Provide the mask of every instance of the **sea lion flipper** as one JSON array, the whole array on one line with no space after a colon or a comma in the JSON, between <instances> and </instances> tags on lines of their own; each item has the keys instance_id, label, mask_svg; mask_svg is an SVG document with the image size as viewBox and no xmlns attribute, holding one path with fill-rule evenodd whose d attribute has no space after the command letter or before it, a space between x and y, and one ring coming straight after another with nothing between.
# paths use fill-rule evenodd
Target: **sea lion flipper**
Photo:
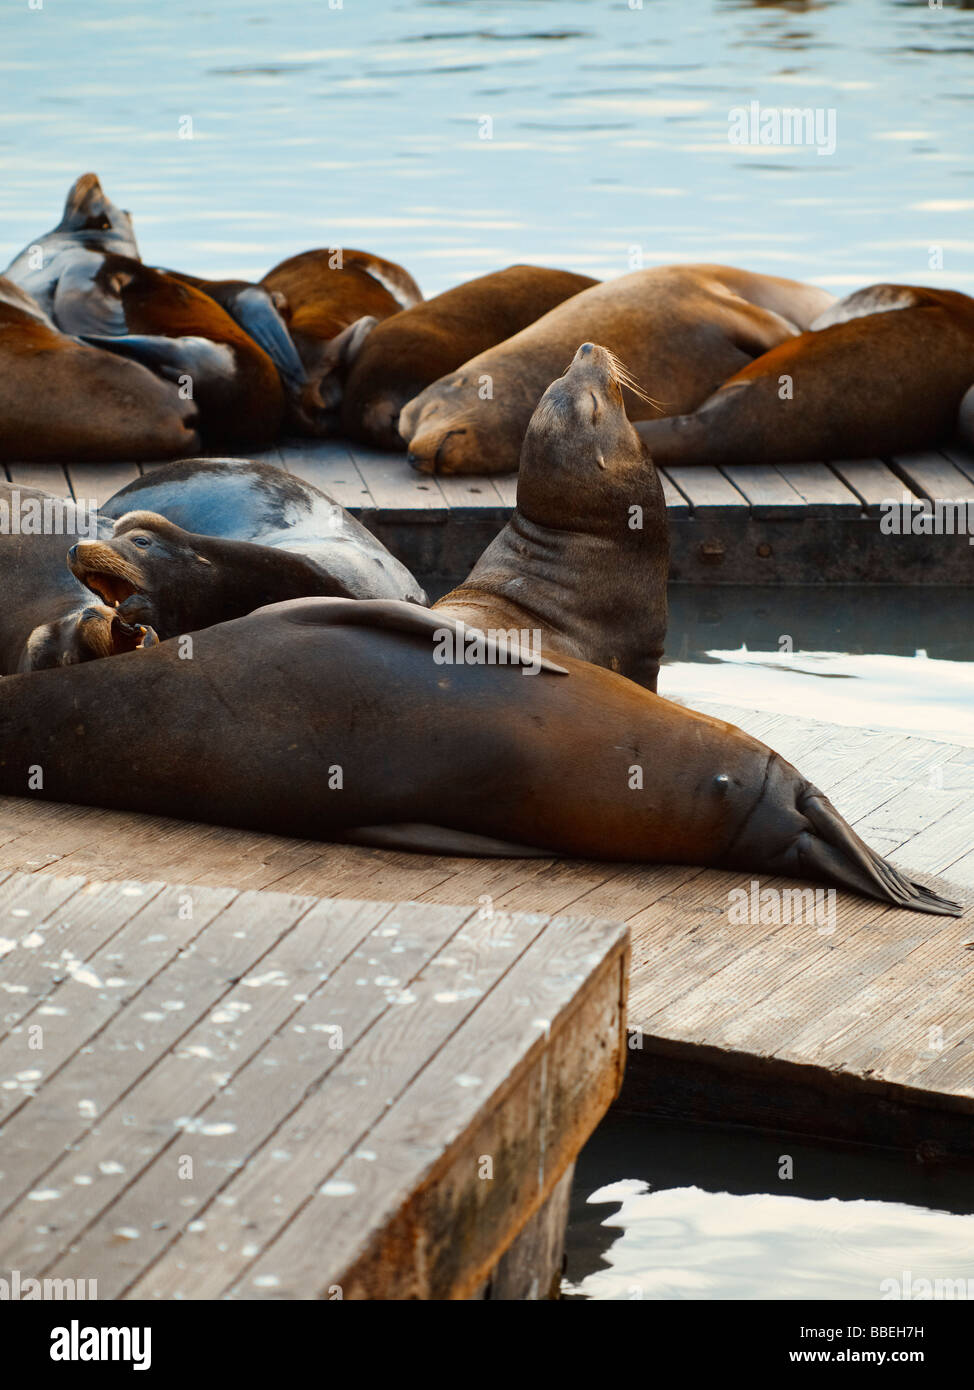
<instances>
[{"instance_id":1,"label":"sea lion flipper","mask_svg":"<svg viewBox=\"0 0 974 1390\"><path fill-rule=\"evenodd\" d=\"M452 653L449 663L516 665L568 676L567 669L518 641L510 641L506 630L491 629L485 632L439 611L432 610L401 600L371 600L306 598L294 600L284 605L269 605L258 612L288 609L286 616L293 622L326 625L363 625L390 628L437 641L449 636L453 641L447 643ZM467 642L483 644L483 657L464 656Z\"/></svg>"},{"instance_id":2,"label":"sea lion flipper","mask_svg":"<svg viewBox=\"0 0 974 1390\"><path fill-rule=\"evenodd\" d=\"M423 823L402 822L397 824L358 827L344 835L346 842L379 848L460 856L515 858L556 858L560 856L550 851L451 828Z\"/></svg>"},{"instance_id":3,"label":"sea lion flipper","mask_svg":"<svg viewBox=\"0 0 974 1390\"><path fill-rule=\"evenodd\" d=\"M285 322L271 294L263 288L255 286L240 291L233 300L230 312L238 324L272 360L286 383L296 388L306 383L307 375Z\"/></svg>"},{"instance_id":4,"label":"sea lion flipper","mask_svg":"<svg viewBox=\"0 0 974 1390\"><path fill-rule=\"evenodd\" d=\"M121 298L100 284L98 274L104 259L95 252L81 255L61 272L54 291L52 313L55 324L62 332L72 336L101 335L114 338L125 334L128 327Z\"/></svg>"},{"instance_id":5,"label":"sea lion flipper","mask_svg":"<svg viewBox=\"0 0 974 1390\"><path fill-rule=\"evenodd\" d=\"M218 377L232 378L234 367L232 351L224 345L197 336L176 338L157 335L125 334L121 336L103 336L95 334L82 333L77 335L88 344L134 360L148 367L158 375L178 384L182 377L204 372L212 379Z\"/></svg>"}]
</instances>

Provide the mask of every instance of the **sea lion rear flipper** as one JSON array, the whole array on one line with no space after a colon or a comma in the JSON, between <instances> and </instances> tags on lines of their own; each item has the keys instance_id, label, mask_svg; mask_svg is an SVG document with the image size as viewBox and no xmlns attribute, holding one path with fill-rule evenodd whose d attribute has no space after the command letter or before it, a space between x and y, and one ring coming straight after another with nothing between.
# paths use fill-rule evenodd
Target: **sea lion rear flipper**
<instances>
[{"instance_id":1,"label":"sea lion rear flipper","mask_svg":"<svg viewBox=\"0 0 974 1390\"><path fill-rule=\"evenodd\" d=\"M160 335L127 334L120 336L104 336L82 333L78 337L88 344L134 360L144 365L161 377L179 384L181 378L205 372L209 377L220 376L232 377L234 369L234 357L230 348L202 337L192 336L173 338Z\"/></svg>"},{"instance_id":2,"label":"sea lion rear flipper","mask_svg":"<svg viewBox=\"0 0 974 1390\"><path fill-rule=\"evenodd\" d=\"M389 825L358 827L344 835L346 842L378 848L459 856L517 858L555 858L560 857L550 851L496 839L478 834L430 824L403 822Z\"/></svg>"},{"instance_id":3,"label":"sea lion rear flipper","mask_svg":"<svg viewBox=\"0 0 974 1390\"><path fill-rule=\"evenodd\" d=\"M447 634L452 635L452 662L464 664L463 644L470 639L483 641L483 664L525 666L525 674L533 669L563 675L570 674L567 669L532 649L507 640L506 630L492 630L492 636L444 613L401 600L304 598L267 606L255 611L268 614L278 608L293 622L314 625L364 625L393 629L439 641ZM471 656L469 664L481 664ZM444 664L452 663L444 656Z\"/></svg>"},{"instance_id":4,"label":"sea lion rear flipper","mask_svg":"<svg viewBox=\"0 0 974 1390\"><path fill-rule=\"evenodd\" d=\"M272 360L283 380L293 388L298 388L307 382L306 372L285 322L270 293L261 287L254 286L243 290L235 296L228 310L238 324Z\"/></svg>"}]
</instances>

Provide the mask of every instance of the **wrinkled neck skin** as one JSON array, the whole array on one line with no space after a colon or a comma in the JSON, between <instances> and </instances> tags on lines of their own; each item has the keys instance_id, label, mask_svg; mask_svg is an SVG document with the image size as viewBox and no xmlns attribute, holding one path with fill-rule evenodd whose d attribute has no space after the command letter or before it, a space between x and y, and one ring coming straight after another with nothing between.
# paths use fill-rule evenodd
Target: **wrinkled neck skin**
<instances>
[{"instance_id":1,"label":"wrinkled neck skin","mask_svg":"<svg viewBox=\"0 0 974 1390\"><path fill-rule=\"evenodd\" d=\"M201 558L190 573L180 570L149 593L151 612L137 620L150 622L161 640L243 616L267 604L308 596L350 597L344 586L309 560L288 551L247 542L198 537L194 550Z\"/></svg>"},{"instance_id":2,"label":"wrinkled neck skin","mask_svg":"<svg viewBox=\"0 0 974 1390\"><path fill-rule=\"evenodd\" d=\"M539 525L516 510L505 528L483 554L466 581L432 606L479 628L516 628L536 632L544 655L573 657L615 671L655 691L666 628L665 564L659 593L647 592L642 579L647 569L646 540L640 532L612 531L611 543L606 535L580 529L565 530Z\"/></svg>"}]
</instances>

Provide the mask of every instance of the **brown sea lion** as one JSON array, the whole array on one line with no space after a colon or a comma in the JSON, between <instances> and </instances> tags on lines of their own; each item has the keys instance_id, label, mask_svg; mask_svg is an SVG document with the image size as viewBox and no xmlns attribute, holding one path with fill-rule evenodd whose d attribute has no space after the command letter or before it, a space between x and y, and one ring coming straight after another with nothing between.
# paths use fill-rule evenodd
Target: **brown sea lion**
<instances>
[{"instance_id":1,"label":"brown sea lion","mask_svg":"<svg viewBox=\"0 0 974 1390\"><path fill-rule=\"evenodd\" d=\"M130 258L97 252L79 253L60 276L53 298L53 319L62 331L82 338L86 343L141 363L175 385L198 404L201 435L209 447L237 446L266 447L278 437L284 413L284 392L278 372L268 355L213 299L196 288Z\"/></svg>"},{"instance_id":2,"label":"brown sea lion","mask_svg":"<svg viewBox=\"0 0 974 1390\"><path fill-rule=\"evenodd\" d=\"M421 302L423 294L405 268L366 252L347 248L309 250L287 259L263 276L261 286L282 297L282 314L314 390L315 430L327 434L338 427L338 411L345 374L364 337L377 322ZM313 406L305 405L310 416Z\"/></svg>"},{"instance_id":3,"label":"brown sea lion","mask_svg":"<svg viewBox=\"0 0 974 1390\"><path fill-rule=\"evenodd\" d=\"M26 293L9 281L0 279L0 460L20 462L142 460L173 458L200 451L196 403L181 399L177 388L138 363L119 358L61 333Z\"/></svg>"},{"instance_id":4,"label":"brown sea lion","mask_svg":"<svg viewBox=\"0 0 974 1390\"><path fill-rule=\"evenodd\" d=\"M693 413L642 422L637 426L658 463L767 463L869 457L927 449L948 441L964 425L960 406L974 378L974 300L961 293L910 286L878 285L857 292L828 310L812 324L812 330L778 345L731 377Z\"/></svg>"},{"instance_id":5,"label":"brown sea lion","mask_svg":"<svg viewBox=\"0 0 974 1390\"><path fill-rule=\"evenodd\" d=\"M72 265L80 252L114 253L138 260L139 254L130 214L116 207L104 192L96 175L89 172L78 178L69 191L60 223L51 231L38 238L18 254L3 273L5 277L25 290L48 316L52 315L54 294L62 272Z\"/></svg>"},{"instance_id":6,"label":"brown sea lion","mask_svg":"<svg viewBox=\"0 0 974 1390\"><path fill-rule=\"evenodd\" d=\"M435 381L459 367L469 359L521 331L564 300L598 283L594 278L565 271L529 265L513 265L462 284L380 322L361 340L356 356L349 352L350 369L343 391L341 421L343 433L383 449L405 449L405 443L398 431L398 415L403 406Z\"/></svg>"},{"instance_id":7,"label":"brown sea lion","mask_svg":"<svg viewBox=\"0 0 974 1390\"><path fill-rule=\"evenodd\" d=\"M604 348L584 343L565 374L549 386L532 416L521 450L516 509L505 527L481 556L467 580L432 607L477 629L521 632L523 642L559 659L564 654L614 670L655 691L663 651L667 614L668 527L662 487L651 460L626 415L623 399L624 372Z\"/></svg>"},{"instance_id":8,"label":"brown sea lion","mask_svg":"<svg viewBox=\"0 0 974 1390\"><path fill-rule=\"evenodd\" d=\"M132 510L156 512L183 530L207 536L246 541L298 554L341 587L337 590L358 598L397 598L425 605L427 597L411 573L370 532L331 497L309 483L267 463L245 459L209 458L182 460L153 468L118 492L101 506L99 516L116 522Z\"/></svg>"},{"instance_id":9,"label":"brown sea lion","mask_svg":"<svg viewBox=\"0 0 974 1390\"><path fill-rule=\"evenodd\" d=\"M75 578L127 621L151 625L162 640L245 615L259 607L287 599L314 595L354 597L340 579L306 557L280 548L188 532L150 511L132 511L117 521L111 538L78 540L67 552L67 562Z\"/></svg>"},{"instance_id":10,"label":"brown sea lion","mask_svg":"<svg viewBox=\"0 0 974 1390\"><path fill-rule=\"evenodd\" d=\"M286 322L287 302L282 293L251 282L236 280L207 280L167 268L165 274L205 294L216 302L268 355L277 369L285 391L287 407L286 432L313 436L323 432L320 417L322 406L317 386L310 380L292 339Z\"/></svg>"},{"instance_id":11,"label":"brown sea lion","mask_svg":"<svg viewBox=\"0 0 974 1390\"><path fill-rule=\"evenodd\" d=\"M408 445L411 461L420 471L448 473L512 472L517 467L520 444L532 412L547 384L565 368L581 341L597 341L624 361L636 380L652 392L652 403L627 390L626 405L631 419L692 411L728 378L754 358L803 330L834 301L830 294L805 284L716 265L679 265L639 271L596 286L572 297L508 340L480 354L421 393L402 409L399 430Z\"/></svg>"},{"instance_id":12,"label":"brown sea lion","mask_svg":"<svg viewBox=\"0 0 974 1390\"><path fill-rule=\"evenodd\" d=\"M529 849L557 855L653 863L689 863L822 879L874 898L923 912L958 913L957 906L903 875L862 843L823 795L771 749L733 726L678 706L601 667L564 658L561 671L543 666L530 676L516 654L485 643L478 662L440 663L435 646L447 615L392 601L301 599L196 633L190 660L175 641L106 661L0 680L0 793L152 813L301 837L388 840L436 852ZM41 767L43 789L31 791Z\"/></svg>"},{"instance_id":13,"label":"brown sea lion","mask_svg":"<svg viewBox=\"0 0 974 1390\"><path fill-rule=\"evenodd\" d=\"M98 521L89 510L39 490L1 482L0 487L0 588L4 597L0 606L0 675L78 663L150 645L157 639L149 626L127 621L108 605L92 602L90 592L69 572L65 556L79 529L98 532Z\"/></svg>"}]
</instances>

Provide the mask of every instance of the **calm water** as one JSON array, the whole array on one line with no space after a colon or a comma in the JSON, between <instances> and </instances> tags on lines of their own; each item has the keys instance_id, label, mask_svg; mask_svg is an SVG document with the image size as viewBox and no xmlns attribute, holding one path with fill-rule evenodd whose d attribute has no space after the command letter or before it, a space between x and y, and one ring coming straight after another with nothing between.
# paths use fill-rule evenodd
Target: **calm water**
<instances>
[{"instance_id":1,"label":"calm water","mask_svg":"<svg viewBox=\"0 0 974 1390\"><path fill-rule=\"evenodd\" d=\"M516 260L566 266L607 278L641 264L707 259L814 280L840 292L881 279L974 288L972 105L974 10L902 0L747 5L739 0L646 0L640 10L618 0L346 0L345 4L178 0L45 0L41 11L14 0L0 18L0 263L56 221L68 185L84 169L97 170L111 196L134 213L144 259L207 275L257 277L282 257L313 245L361 246L406 264L428 294ZM880 1278L973 1276L971 1208L946 1179L927 1180L877 1157L844 1166L809 1149L789 1190L774 1182L774 1142L615 1121L593 1139L579 1167L568 1283L582 1297L877 1296ZM664 693L777 708L970 743L971 602L956 595L798 593L675 595ZM836 151L729 144L728 112L751 102L835 111Z\"/></svg>"},{"instance_id":2,"label":"calm water","mask_svg":"<svg viewBox=\"0 0 974 1390\"><path fill-rule=\"evenodd\" d=\"M428 293L513 260L538 261L611 277L630 268L630 248L639 247L645 264L706 258L818 281L838 290L884 279L974 285L972 102L974 11L911 0L849 0L845 3L746 4L736 0L647 0L639 10L619 0L348 0L337 10L323 0L219 0L125 0L45 1L42 11L11 0L1 15L0 254L11 254L52 223L73 177L93 167L113 197L134 213L145 259L205 274L258 275L285 255L315 245L358 245L404 262ZM753 100L768 106L807 106L836 112L836 152L728 144L728 112ZM194 139L177 138L184 116L192 117ZM493 139L478 138L483 115L493 119ZM930 269L930 247L941 247L943 270Z\"/></svg>"}]
</instances>

